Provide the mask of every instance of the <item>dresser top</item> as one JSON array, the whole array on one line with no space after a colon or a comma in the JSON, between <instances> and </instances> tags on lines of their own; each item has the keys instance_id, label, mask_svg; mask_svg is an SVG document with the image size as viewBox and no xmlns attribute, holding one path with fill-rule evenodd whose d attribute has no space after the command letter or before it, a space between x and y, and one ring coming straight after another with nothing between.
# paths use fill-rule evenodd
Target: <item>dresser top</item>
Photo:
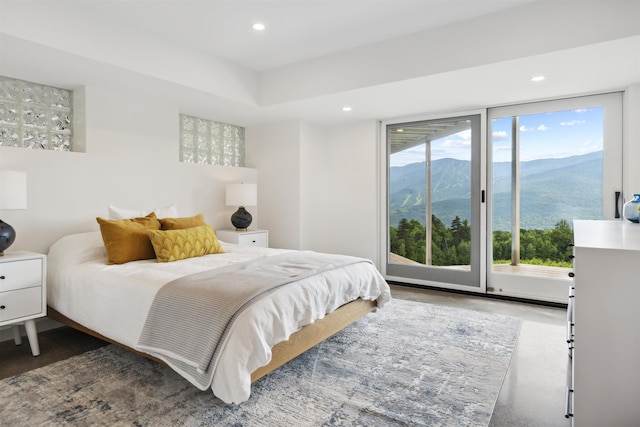
<instances>
[{"instance_id":1,"label":"dresser top","mask_svg":"<svg viewBox=\"0 0 640 427\"><path fill-rule=\"evenodd\" d=\"M625 220L574 220L574 243L576 247L596 248L630 250L636 250L640 251L640 224L632 223Z\"/></svg>"},{"instance_id":2,"label":"dresser top","mask_svg":"<svg viewBox=\"0 0 640 427\"><path fill-rule=\"evenodd\" d=\"M43 254L28 251L18 250L6 250L3 256L0 257L0 262L7 262L28 259L39 258L43 258L46 256Z\"/></svg>"}]
</instances>

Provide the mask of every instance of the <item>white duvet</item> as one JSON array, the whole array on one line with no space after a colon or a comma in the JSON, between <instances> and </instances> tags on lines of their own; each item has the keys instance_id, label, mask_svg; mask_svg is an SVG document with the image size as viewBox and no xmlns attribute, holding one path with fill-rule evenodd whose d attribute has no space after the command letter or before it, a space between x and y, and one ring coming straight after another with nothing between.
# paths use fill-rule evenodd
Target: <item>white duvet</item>
<instances>
[{"instance_id":1,"label":"white duvet","mask_svg":"<svg viewBox=\"0 0 640 427\"><path fill-rule=\"evenodd\" d=\"M60 313L84 326L125 345L135 349L149 309L156 293L163 285L181 276L249 260L258 257L271 256L288 251L235 245L222 242L225 253L161 264L153 260L137 261L119 265L109 265L99 231L66 236L51 246L48 256L47 281L48 304ZM250 397L251 373L271 360L271 346L287 339L294 331L323 317L345 303L358 298L377 301L380 308L390 299L389 287L377 270L369 263L358 263L302 280L295 286L285 286L254 304L252 308L239 316L221 354L210 386L214 394L226 403L241 403Z\"/></svg>"}]
</instances>

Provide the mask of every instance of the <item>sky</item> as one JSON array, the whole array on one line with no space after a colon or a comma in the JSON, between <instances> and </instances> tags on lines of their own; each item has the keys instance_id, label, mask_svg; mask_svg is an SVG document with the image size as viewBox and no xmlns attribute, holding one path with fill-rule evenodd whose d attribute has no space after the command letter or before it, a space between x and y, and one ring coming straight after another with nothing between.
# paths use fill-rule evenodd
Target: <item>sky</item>
<instances>
[{"instance_id":1,"label":"sky","mask_svg":"<svg viewBox=\"0 0 640 427\"><path fill-rule=\"evenodd\" d=\"M600 151L603 147L603 107L561 111L520 116L519 130L520 134L520 162L547 158L560 158ZM444 158L453 158L461 160L470 160L471 131L467 130L432 142L432 160ZM511 161L511 117L493 120L489 144L492 148L493 162ZM390 166L400 166L425 160L424 144L391 156Z\"/></svg>"}]
</instances>

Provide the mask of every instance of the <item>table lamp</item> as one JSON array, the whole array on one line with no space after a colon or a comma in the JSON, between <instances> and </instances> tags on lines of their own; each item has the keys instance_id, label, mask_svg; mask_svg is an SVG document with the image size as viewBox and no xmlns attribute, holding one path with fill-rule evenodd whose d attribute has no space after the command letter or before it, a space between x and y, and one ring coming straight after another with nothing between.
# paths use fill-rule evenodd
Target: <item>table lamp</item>
<instances>
[{"instance_id":1,"label":"table lamp","mask_svg":"<svg viewBox=\"0 0 640 427\"><path fill-rule=\"evenodd\" d=\"M245 206L257 206L257 184L249 184L242 183L238 184L227 184L226 189L226 206L239 206L238 210L231 216L231 222L237 231L242 230L246 230L252 222L252 216L245 208Z\"/></svg>"}]
</instances>

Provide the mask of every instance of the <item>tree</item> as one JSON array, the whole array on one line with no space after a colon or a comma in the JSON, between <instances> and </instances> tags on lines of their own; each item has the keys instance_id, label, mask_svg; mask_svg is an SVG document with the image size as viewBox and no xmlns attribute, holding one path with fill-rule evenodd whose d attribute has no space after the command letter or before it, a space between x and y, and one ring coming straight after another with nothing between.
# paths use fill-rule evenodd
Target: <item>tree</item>
<instances>
[{"instance_id":1,"label":"tree","mask_svg":"<svg viewBox=\"0 0 640 427\"><path fill-rule=\"evenodd\" d=\"M555 228L550 231L551 239L558 251L557 254L557 261L566 261L568 262L573 252L572 246L573 240L573 231L568 221L562 218L556 225Z\"/></svg>"},{"instance_id":2,"label":"tree","mask_svg":"<svg viewBox=\"0 0 640 427\"><path fill-rule=\"evenodd\" d=\"M573 232L567 220L561 218L553 229L520 229L520 261L539 264L570 266L569 257L572 252L571 244L573 240ZM433 266L470 265L471 241L471 232L468 220L462 220L456 215L449 228L436 216L432 216L431 245L431 261ZM420 263L426 263L427 254L426 250L427 242L426 227L416 220L408 220L403 218L399 223L397 228L390 226L390 247L392 252ZM511 232L496 230L493 234L493 260L509 262L511 258Z\"/></svg>"},{"instance_id":3,"label":"tree","mask_svg":"<svg viewBox=\"0 0 640 427\"><path fill-rule=\"evenodd\" d=\"M452 221L451 226L450 228L454 239L455 245L459 244L463 236L463 232L462 228L463 228L462 222L458 215Z\"/></svg>"}]
</instances>

